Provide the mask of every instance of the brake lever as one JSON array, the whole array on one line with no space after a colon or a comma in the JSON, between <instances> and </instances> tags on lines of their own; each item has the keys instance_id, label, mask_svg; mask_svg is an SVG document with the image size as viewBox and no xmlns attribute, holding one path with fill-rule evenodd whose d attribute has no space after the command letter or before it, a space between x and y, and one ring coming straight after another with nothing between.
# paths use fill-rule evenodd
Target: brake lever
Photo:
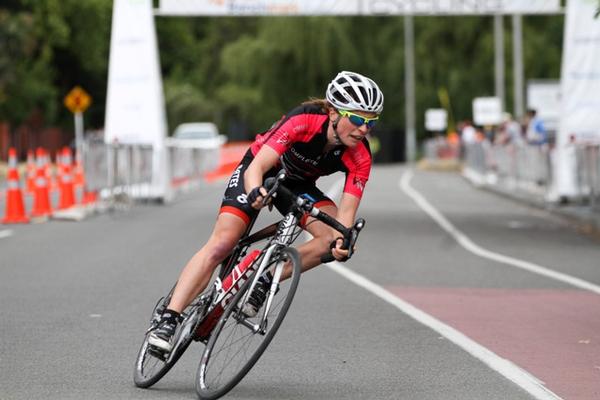
<instances>
[{"instance_id":1,"label":"brake lever","mask_svg":"<svg viewBox=\"0 0 600 400\"><path fill-rule=\"evenodd\" d=\"M275 197L278 189L282 181L283 182L284 181L286 177L286 173L284 169L283 169L281 170L280 170L275 178L268 178L265 182L265 183L270 179L274 179L274 182L272 187L268 190L267 195L263 198L262 203L263 206L266 205L268 200ZM271 211L273 206L272 205L272 201L269 205L269 211Z\"/></svg>"},{"instance_id":2,"label":"brake lever","mask_svg":"<svg viewBox=\"0 0 600 400\"><path fill-rule=\"evenodd\" d=\"M348 230L349 236L344 235L343 240L342 249L348 249L348 255L347 259L351 258L354 252L354 247L359 235L360 231L364 228L365 222L364 218L359 218L355 223L353 227ZM335 260L335 258L331 252L329 252L324 255L320 258L322 263L328 263Z\"/></svg>"},{"instance_id":3,"label":"brake lever","mask_svg":"<svg viewBox=\"0 0 600 400\"><path fill-rule=\"evenodd\" d=\"M344 242L341 249L348 249L348 258L351 258L354 252L354 248L360 232L364 227L365 223L365 219L359 218L351 229L350 232L350 238L344 238Z\"/></svg>"}]
</instances>

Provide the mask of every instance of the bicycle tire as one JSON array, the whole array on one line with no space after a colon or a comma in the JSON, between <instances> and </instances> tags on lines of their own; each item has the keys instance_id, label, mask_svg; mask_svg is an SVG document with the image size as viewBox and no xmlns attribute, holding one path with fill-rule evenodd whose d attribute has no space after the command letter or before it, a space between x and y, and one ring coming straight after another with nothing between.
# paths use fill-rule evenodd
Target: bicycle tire
<instances>
[{"instance_id":1,"label":"bicycle tire","mask_svg":"<svg viewBox=\"0 0 600 400\"><path fill-rule=\"evenodd\" d=\"M273 299L273 303L268 315L271 315L271 311L275 311L274 321L268 321L269 329L264 335L254 333L234 318L234 312L239 312L238 304L249 289L253 279L248 279L226 308L211 335L204 350L196 376L196 391L199 398L203 400L212 400L223 396L237 385L255 364L269 344L280 326L290 306L297 288L301 272L301 266L300 257L296 249L287 246L280 251L280 258L291 260L292 268L292 275L286 280L280 283L280 289ZM231 341L230 347L224 356L226 360L234 346L245 348L253 338L258 340L256 349L250 352L244 351L243 355L238 351L233 356L231 360L238 355L248 357L246 360L242 360L232 371L227 373L224 381L221 381L224 371L219 370L219 361L223 352L227 347L227 342ZM248 339L242 344L243 339L237 339L237 332L246 334ZM215 382L207 374L213 374L213 366L218 374ZM262 309L257 315L262 315ZM223 369L229 366L224 364ZM277 263L281 260L273 260Z\"/></svg>"}]
</instances>

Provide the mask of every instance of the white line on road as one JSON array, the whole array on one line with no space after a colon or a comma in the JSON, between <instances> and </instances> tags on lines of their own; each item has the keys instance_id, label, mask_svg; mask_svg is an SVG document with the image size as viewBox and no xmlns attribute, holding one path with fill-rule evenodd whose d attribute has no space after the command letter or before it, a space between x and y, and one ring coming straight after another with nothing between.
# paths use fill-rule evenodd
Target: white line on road
<instances>
[{"instance_id":1,"label":"white line on road","mask_svg":"<svg viewBox=\"0 0 600 400\"><path fill-rule=\"evenodd\" d=\"M561 398L545 387L539 380L510 361L499 356L466 336L460 332L399 298L382 287L336 262L327 264L329 268L390 304L417 321L435 331L496 371L525 390L537 399L542 400L556 400Z\"/></svg>"},{"instance_id":2,"label":"white line on road","mask_svg":"<svg viewBox=\"0 0 600 400\"><path fill-rule=\"evenodd\" d=\"M486 249L476 244L472 240L459 230L433 206L420 193L410 186L410 182L413 176L412 170L408 170L402 176L400 182L401 189L411 198L415 201L420 208L424 211L447 232L464 248L475 255L501 263L515 267L581 288L595 293L600 295L600 286L572 276L552 270L543 266L494 252Z\"/></svg>"},{"instance_id":3,"label":"white line on road","mask_svg":"<svg viewBox=\"0 0 600 400\"><path fill-rule=\"evenodd\" d=\"M13 235L13 234L12 230L0 230L0 239L9 237Z\"/></svg>"},{"instance_id":4,"label":"white line on road","mask_svg":"<svg viewBox=\"0 0 600 400\"><path fill-rule=\"evenodd\" d=\"M474 341L455 329L445 324L434 317L406 302L390 292L359 274L348 269L338 262L334 261L326 265L332 270L359 286L365 289L381 299L394 306L413 319L438 333L473 356L523 389L539 400L560 400L561 398L545 387L542 382L528 372L522 369L510 361L501 357ZM342 186L336 184L326 194L333 199Z\"/></svg>"}]
</instances>

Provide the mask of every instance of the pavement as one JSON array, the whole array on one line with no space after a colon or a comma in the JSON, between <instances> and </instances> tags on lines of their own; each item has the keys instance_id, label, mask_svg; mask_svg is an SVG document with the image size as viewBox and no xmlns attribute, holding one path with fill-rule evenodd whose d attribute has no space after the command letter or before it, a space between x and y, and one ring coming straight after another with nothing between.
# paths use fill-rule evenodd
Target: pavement
<instances>
[{"instance_id":1,"label":"pavement","mask_svg":"<svg viewBox=\"0 0 600 400\"><path fill-rule=\"evenodd\" d=\"M479 186L481 189L489 191L501 196L517 201L524 204L548 211L567 220L579 230L584 233L600 236L600 206L593 207L580 201L576 201L562 204L548 201L544 198L544 194L539 190L516 189L499 183L497 184L486 184Z\"/></svg>"},{"instance_id":2,"label":"pavement","mask_svg":"<svg viewBox=\"0 0 600 400\"><path fill-rule=\"evenodd\" d=\"M575 231L561 218L474 187L459 175L416 170L409 180L403 178L412 172L403 165L375 166L358 214L368 221L353 258L339 268L319 267L303 276L292 307L275 339L257 365L226 398L233 399L376 399L439 400L600 399L600 317L600 287L596 292L571 284L566 276L600 286L599 242ZM177 277L182 266L209 237L226 181L218 181L186 194L165 205L136 204L126 212L117 210L75 223L59 222L11 226L12 234L0 239L0 319L11 322L0 324L0 399L195 399L194 378L203 346L195 343L167 376L148 391L135 388L131 378L133 363L152 306ZM323 177L322 190L329 191L342 176ZM557 393L536 396L529 391L531 385ZM434 209L448 221L443 227L429 214ZM339 270L363 277L356 282ZM261 218L276 218L267 212Z\"/></svg>"},{"instance_id":3,"label":"pavement","mask_svg":"<svg viewBox=\"0 0 600 400\"><path fill-rule=\"evenodd\" d=\"M478 188L524 204L550 212L564 219L580 232L600 237L600 204L591 205L582 200L573 200L565 203L547 201L546 196L547 190L545 186L529 185L519 185L496 178L490 180L476 172L466 170L461 162L454 159L440 160L421 159L416 166L420 170L454 173L462 174L464 178Z\"/></svg>"}]
</instances>

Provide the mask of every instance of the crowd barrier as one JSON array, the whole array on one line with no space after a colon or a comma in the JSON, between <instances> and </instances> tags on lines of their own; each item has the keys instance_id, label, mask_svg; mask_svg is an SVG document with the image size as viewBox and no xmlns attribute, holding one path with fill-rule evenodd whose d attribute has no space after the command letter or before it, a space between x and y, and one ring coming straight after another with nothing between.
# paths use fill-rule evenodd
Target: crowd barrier
<instances>
[{"instance_id":1,"label":"crowd barrier","mask_svg":"<svg viewBox=\"0 0 600 400\"><path fill-rule=\"evenodd\" d=\"M100 138L88 138L83 145L82 169L79 156L76 163L72 158L67 147L53 165L43 149L38 149L35 162L32 153L28 155L27 170L22 179L19 175L15 148L11 150L11 158L8 169L6 182L0 182L0 204L5 210L0 222L7 223L25 223L29 221L28 217L48 217L80 220L94 210L106 208L111 209L129 207L134 199L156 199L167 201L180 192L205 183L208 171L217 170L220 164L222 142L205 142L196 144L189 141L167 140L164 148L158 151L149 145L107 144ZM59 201L56 207L57 196Z\"/></svg>"},{"instance_id":2,"label":"crowd barrier","mask_svg":"<svg viewBox=\"0 0 600 400\"><path fill-rule=\"evenodd\" d=\"M582 144L575 147L575 156L577 172L577 186L581 197L587 198L591 207L595 209L600 209L600 144Z\"/></svg>"},{"instance_id":3,"label":"crowd barrier","mask_svg":"<svg viewBox=\"0 0 600 400\"><path fill-rule=\"evenodd\" d=\"M152 145L106 144L102 141L87 141L85 148L85 168L88 173L88 186L91 190L102 191L103 197L112 196L127 196L131 198L154 198L154 192L152 186L156 181L155 173L163 174L165 171L156 171L156 155ZM219 155L221 144L211 143L196 143L167 139L165 159L167 184L170 192L177 192L201 184L206 173L217 168L219 161Z\"/></svg>"},{"instance_id":4,"label":"crowd barrier","mask_svg":"<svg viewBox=\"0 0 600 400\"><path fill-rule=\"evenodd\" d=\"M169 138L166 142L170 167L170 172L169 176L170 184L175 188L187 187L190 185L201 182L206 172L214 170L219 166L221 141L215 141L195 143L194 141L173 139Z\"/></svg>"},{"instance_id":5,"label":"crowd barrier","mask_svg":"<svg viewBox=\"0 0 600 400\"><path fill-rule=\"evenodd\" d=\"M553 189L553 171L554 149L546 145L511 144L505 145L492 145L487 141L482 141L464 146L464 163L463 174L473 182L477 184L500 185L509 190L522 190L547 200L553 199L549 192ZM599 144L580 144L571 146L572 161L576 170L576 195L573 200L587 203L593 208L598 208L600 204L600 171Z\"/></svg>"},{"instance_id":6,"label":"crowd barrier","mask_svg":"<svg viewBox=\"0 0 600 400\"><path fill-rule=\"evenodd\" d=\"M452 159L457 159L460 154L460 147L458 143L454 143L450 142L444 137L440 136L440 137L426 140L423 145L424 154L425 158L429 160Z\"/></svg>"},{"instance_id":7,"label":"crowd barrier","mask_svg":"<svg viewBox=\"0 0 600 400\"><path fill-rule=\"evenodd\" d=\"M464 145L464 154L465 168L471 176L477 174L482 181L489 183L500 181L510 187L515 186L538 191L543 191L547 190L552 179L552 173L550 153L548 146L532 146L523 144L493 145L485 141Z\"/></svg>"}]
</instances>

